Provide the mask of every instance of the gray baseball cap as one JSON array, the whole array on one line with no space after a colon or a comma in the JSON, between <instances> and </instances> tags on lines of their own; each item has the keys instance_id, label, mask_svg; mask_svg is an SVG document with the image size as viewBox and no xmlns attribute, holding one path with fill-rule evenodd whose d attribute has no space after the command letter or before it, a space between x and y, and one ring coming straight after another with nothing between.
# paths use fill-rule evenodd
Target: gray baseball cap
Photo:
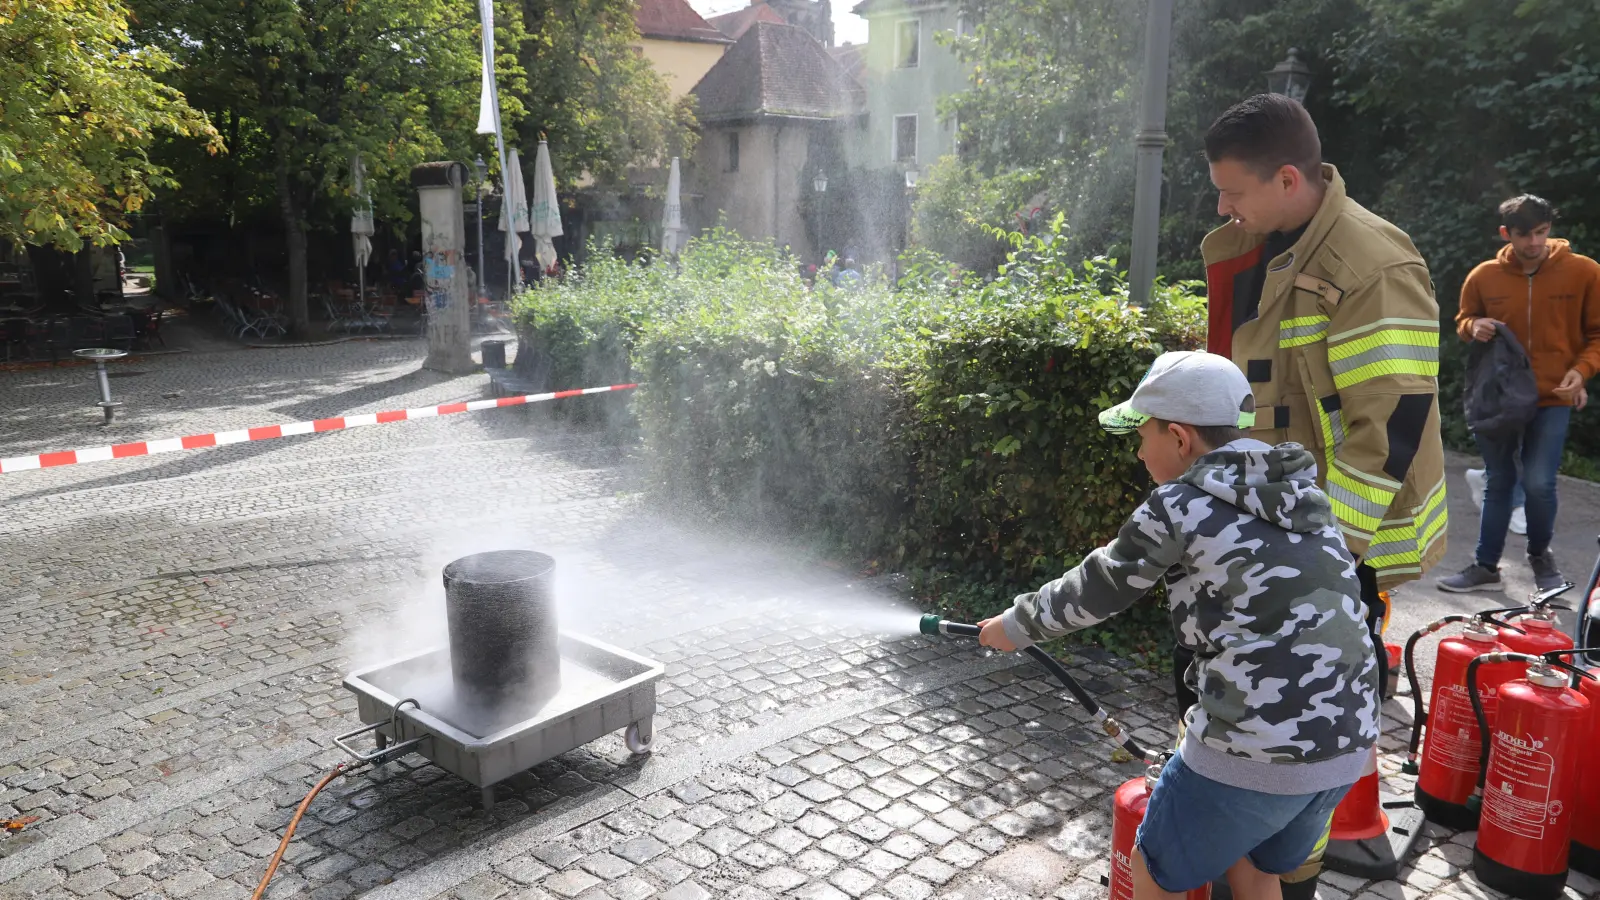
<instances>
[{"instance_id":1,"label":"gray baseball cap","mask_svg":"<svg viewBox=\"0 0 1600 900\"><path fill-rule=\"evenodd\" d=\"M1099 422L1106 431L1116 434L1130 433L1152 418L1196 426L1234 426L1248 429L1254 425L1255 413L1253 394L1249 382L1235 364L1224 356L1192 351L1177 351L1163 354L1156 359L1129 399L1100 413Z\"/></svg>"}]
</instances>

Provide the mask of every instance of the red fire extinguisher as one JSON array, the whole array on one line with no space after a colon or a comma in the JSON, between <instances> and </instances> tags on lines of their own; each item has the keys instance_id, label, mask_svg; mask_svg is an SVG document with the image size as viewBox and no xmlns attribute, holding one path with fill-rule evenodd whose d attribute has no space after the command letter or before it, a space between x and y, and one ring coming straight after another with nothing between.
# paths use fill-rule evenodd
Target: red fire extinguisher
<instances>
[{"instance_id":1,"label":"red fire extinguisher","mask_svg":"<svg viewBox=\"0 0 1600 900\"><path fill-rule=\"evenodd\" d=\"M1590 725L1591 702L1571 686L1569 671L1590 678L1582 669L1558 659L1566 650L1540 655L1494 652L1473 660L1467 670L1468 690L1480 728L1480 769L1472 802L1482 808L1473 871L1484 884L1525 900L1555 900L1562 895L1566 882L1578 776ZM1501 684L1495 724L1488 725L1483 705L1476 695L1478 669L1483 665L1518 661L1527 665L1525 677Z\"/></svg>"},{"instance_id":2,"label":"red fire extinguisher","mask_svg":"<svg viewBox=\"0 0 1600 900\"><path fill-rule=\"evenodd\" d=\"M1401 771L1419 776L1414 799L1428 820L1467 831L1477 826L1478 812L1466 806L1478 773L1478 749L1480 738L1466 689L1466 668L1473 658L1492 651L1544 652L1572 647L1571 642L1554 630L1554 599L1574 586L1569 583L1534 594L1526 605L1487 610L1470 616L1452 614L1426 626L1408 638L1403 655L1412 696L1417 704L1407 758ZM1437 650L1430 703L1423 708L1414 657L1416 642L1454 622L1468 622L1461 635L1444 639ZM1522 666L1497 666L1481 676L1482 698L1490 725L1494 722L1495 697L1499 684L1523 675ZM1505 615L1523 616L1511 622L1498 618ZM1423 726L1427 726L1427 745L1422 746ZM1505 645L1508 638L1515 646Z\"/></svg>"},{"instance_id":3,"label":"red fire extinguisher","mask_svg":"<svg viewBox=\"0 0 1600 900\"><path fill-rule=\"evenodd\" d=\"M1600 767L1589 761L1580 766L1576 807L1573 824L1570 864L1572 868L1592 877L1600 877ZM1579 691L1591 703L1588 737L1579 743L1591 754L1600 746L1600 668L1592 668L1587 671L1590 677L1577 679Z\"/></svg>"},{"instance_id":4,"label":"red fire extinguisher","mask_svg":"<svg viewBox=\"0 0 1600 900\"><path fill-rule=\"evenodd\" d=\"M1566 650L1574 647L1574 640L1557 628L1556 611L1571 609L1550 600L1574 586L1570 582L1557 588L1538 593L1530 601L1526 614L1512 618L1499 631L1499 643L1511 652L1541 655L1555 651Z\"/></svg>"},{"instance_id":5,"label":"red fire extinguisher","mask_svg":"<svg viewBox=\"0 0 1600 900\"><path fill-rule=\"evenodd\" d=\"M1110 900L1133 900L1133 858L1136 832L1145 815L1151 793L1161 772L1162 764L1148 766L1145 774L1125 781L1114 794L1112 852L1110 882ZM1185 900L1210 900L1210 888L1210 884L1188 891Z\"/></svg>"},{"instance_id":6,"label":"red fire extinguisher","mask_svg":"<svg viewBox=\"0 0 1600 900\"><path fill-rule=\"evenodd\" d=\"M1489 611L1475 616L1453 615L1442 618L1411 635L1404 649L1405 665L1413 699L1422 697L1413 659L1417 640L1454 622L1467 622L1461 634L1441 640L1437 651L1431 695L1427 707L1417 706L1404 772L1418 775L1414 800L1429 820L1464 831L1476 828L1477 814L1466 805L1477 777L1479 736L1466 686L1468 665L1481 655L1502 649ZM1500 667L1484 674L1480 686L1489 718L1493 722L1496 691L1500 683L1518 674ZM1424 725L1427 729L1427 744L1418 754Z\"/></svg>"}]
</instances>

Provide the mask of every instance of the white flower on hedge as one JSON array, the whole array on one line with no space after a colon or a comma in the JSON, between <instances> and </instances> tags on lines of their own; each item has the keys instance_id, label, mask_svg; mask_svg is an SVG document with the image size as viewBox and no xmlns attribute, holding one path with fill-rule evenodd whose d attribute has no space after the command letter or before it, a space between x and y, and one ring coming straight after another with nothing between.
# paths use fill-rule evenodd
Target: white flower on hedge
<instances>
[{"instance_id":1,"label":"white flower on hedge","mask_svg":"<svg viewBox=\"0 0 1600 900\"><path fill-rule=\"evenodd\" d=\"M777 370L776 362L769 360L763 362L763 367L768 375L775 377Z\"/></svg>"}]
</instances>

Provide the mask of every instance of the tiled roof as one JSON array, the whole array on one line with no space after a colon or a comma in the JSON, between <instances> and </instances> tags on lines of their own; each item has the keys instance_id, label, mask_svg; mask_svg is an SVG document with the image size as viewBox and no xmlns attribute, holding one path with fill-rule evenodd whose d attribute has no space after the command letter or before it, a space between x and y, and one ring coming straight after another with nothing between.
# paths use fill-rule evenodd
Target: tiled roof
<instances>
[{"instance_id":1,"label":"tiled roof","mask_svg":"<svg viewBox=\"0 0 1600 900\"><path fill-rule=\"evenodd\" d=\"M749 6L732 12L711 17L708 21L729 38L736 40L742 38L749 28L758 22L766 22L774 24L787 24L786 19L766 3L757 1Z\"/></svg>"},{"instance_id":2,"label":"tiled roof","mask_svg":"<svg viewBox=\"0 0 1600 900\"><path fill-rule=\"evenodd\" d=\"M729 43L729 39L691 8L687 0L638 0L635 15L636 25L642 37L649 38L717 43L724 44Z\"/></svg>"},{"instance_id":3,"label":"tiled roof","mask_svg":"<svg viewBox=\"0 0 1600 900\"><path fill-rule=\"evenodd\" d=\"M848 44L828 49L831 55L851 77L859 81L865 69L865 44Z\"/></svg>"},{"instance_id":4,"label":"tiled roof","mask_svg":"<svg viewBox=\"0 0 1600 900\"><path fill-rule=\"evenodd\" d=\"M884 13L903 13L920 9L950 6L953 0L862 0L850 9L853 14L864 17Z\"/></svg>"},{"instance_id":5,"label":"tiled roof","mask_svg":"<svg viewBox=\"0 0 1600 900\"><path fill-rule=\"evenodd\" d=\"M837 117L858 111L864 103L864 90L808 31L796 26L759 22L729 49L693 90L699 101L698 114L703 121L758 115L809 117Z\"/></svg>"}]
</instances>

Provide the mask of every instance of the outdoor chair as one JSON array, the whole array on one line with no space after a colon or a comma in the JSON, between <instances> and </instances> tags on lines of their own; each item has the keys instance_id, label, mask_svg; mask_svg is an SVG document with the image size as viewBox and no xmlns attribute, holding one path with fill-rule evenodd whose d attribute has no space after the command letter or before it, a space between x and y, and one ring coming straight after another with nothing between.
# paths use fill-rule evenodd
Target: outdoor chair
<instances>
[{"instance_id":1,"label":"outdoor chair","mask_svg":"<svg viewBox=\"0 0 1600 900\"><path fill-rule=\"evenodd\" d=\"M166 345L161 332L161 327L164 317L164 311L160 306L145 313L144 334L147 347L151 338L165 349Z\"/></svg>"},{"instance_id":2,"label":"outdoor chair","mask_svg":"<svg viewBox=\"0 0 1600 900\"><path fill-rule=\"evenodd\" d=\"M14 318L4 321L4 337L6 361L12 361L20 349L21 356L25 358L29 355L28 351L30 340L30 321L23 318Z\"/></svg>"},{"instance_id":3,"label":"outdoor chair","mask_svg":"<svg viewBox=\"0 0 1600 900\"><path fill-rule=\"evenodd\" d=\"M70 348L74 350L98 346L104 340L104 325L102 320L83 316L77 316L68 320L70 341L74 346Z\"/></svg>"},{"instance_id":4,"label":"outdoor chair","mask_svg":"<svg viewBox=\"0 0 1600 900\"><path fill-rule=\"evenodd\" d=\"M108 317L103 323L105 330L105 343L114 348L131 352L136 336L133 322L127 314L121 314Z\"/></svg>"},{"instance_id":5,"label":"outdoor chair","mask_svg":"<svg viewBox=\"0 0 1600 900\"><path fill-rule=\"evenodd\" d=\"M74 348L69 320L55 319L49 322L45 344L46 349L50 356L53 363L57 363L63 354L70 354Z\"/></svg>"},{"instance_id":6,"label":"outdoor chair","mask_svg":"<svg viewBox=\"0 0 1600 900\"><path fill-rule=\"evenodd\" d=\"M348 330L351 326L351 321L349 317L341 314L334 298L337 295L325 295L321 298L329 321L329 331Z\"/></svg>"}]
</instances>

